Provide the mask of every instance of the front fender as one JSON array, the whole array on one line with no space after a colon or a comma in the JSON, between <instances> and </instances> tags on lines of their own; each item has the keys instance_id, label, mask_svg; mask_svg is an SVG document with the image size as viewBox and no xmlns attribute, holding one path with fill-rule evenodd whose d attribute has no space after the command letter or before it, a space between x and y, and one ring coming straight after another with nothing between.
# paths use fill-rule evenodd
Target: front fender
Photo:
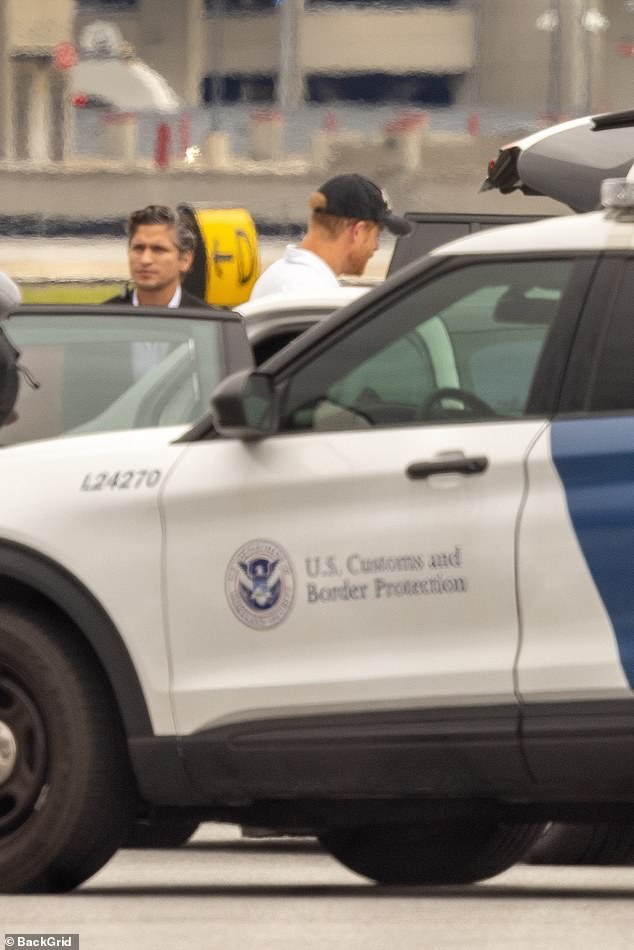
<instances>
[{"instance_id":1,"label":"front fender","mask_svg":"<svg viewBox=\"0 0 634 950\"><path fill-rule=\"evenodd\" d=\"M113 691L128 737L152 736L153 732L148 709L134 665L118 630L104 608L76 577L51 559L32 549L14 542L0 541L0 598L13 597L18 590L23 597L36 595L46 600L69 618L92 647L102 665Z\"/></svg>"}]
</instances>

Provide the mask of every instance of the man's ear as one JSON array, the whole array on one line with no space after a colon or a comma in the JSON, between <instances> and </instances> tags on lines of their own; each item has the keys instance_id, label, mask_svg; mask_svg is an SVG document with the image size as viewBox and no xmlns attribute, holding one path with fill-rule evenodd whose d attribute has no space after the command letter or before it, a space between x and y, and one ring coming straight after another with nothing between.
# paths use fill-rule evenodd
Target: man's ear
<instances>
[{"instance_id":1,"label":"man's ear","mask_svg":"<svg viewBox=\"0 0 634 950\"><path fill-rule=\"evenodd\" d=\"M184 275L190 270L193 264L194 258L194 252L191 250L181 252L179 259L179 266L181 274Z\"/></svg>"},{"instance_id":2,"label":"man's ear","mask_svg":"<svg viewBox=\"0 0 634 950\"><path fill-rule=\"evenodd\" d=\"M357 220L353 222L351 232L353 239L357 240L362 233L365 229L365 222L361 220Z\"/></svg>"}]
</instances>

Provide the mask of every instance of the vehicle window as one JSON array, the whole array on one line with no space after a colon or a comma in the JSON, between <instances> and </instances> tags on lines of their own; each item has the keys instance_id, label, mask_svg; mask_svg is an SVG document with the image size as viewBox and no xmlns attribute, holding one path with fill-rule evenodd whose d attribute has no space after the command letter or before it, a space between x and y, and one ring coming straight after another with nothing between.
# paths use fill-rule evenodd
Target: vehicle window
<instances>
[{"instance_id":1,"label":"vehicle window","mask_svg":"<svg viewBox=\"0 0 634 950\"><path fill-rule=\"evenodd\" d=\"M400 268L423 256L433 249L445 243L470 234L470 226L468 221L451 221L445 222L441 221L419 222L414 221L412 233L406 236L407 240L403 239L397 239L388 270L390 275Z\"/></svg>"},{"instance_id":2,"label":"vehicle window","mask_svg":"<svg viewBox=\"0 0 634 950\"><path fill-rule=\"evenodd\" d=\"M409 290L399 300L350 333L296 374L288 388L283 424L286 430L344 428L442 422L461 422L497 418L522 418L544 341L555 318L574 267L572 260L532 260L469 264Z\"/></svg>"},{"instance_id":3,"label":"vehicle window","mask_svg":"<svg viewBox=\"0 0 634 950\"><path fill-rule=\"evenodd\" d=\"M303 327L283 327L274 329L267 333L266 330L251 342L255 364L260 365L286 346L307 329L310 323Z\"/></svg>"},{"instance_id":4,"label":"vehicle window","mask_svg":"<svg viewBox=\"0 0 634 950\"><path fill-rule=\"evenodd\" d=\"M163 318L135 317L127 312L121 316L80 314L20 314L13 316L7 325L8 335L21 352L21 362L40 385L34 389L22 380L17 405L18 420L2 430L2 443L8 444L81 432L107 431L193 422L206 412L213 389L226 373L222 322Z\"/></svg>"},{"instance_id":5,"label":"vehicle window","mask_svg":"<svg viewBox=\"0 0 634 950\"><path fill-rule=\"evenodd\" d=\"M632 301L634 300L634 268L630 262L627 266L613 313L604 335L591 377L588 399L588 408L592 411L604 412L609 411L634 411L634 388L632 384L632 367L634 363L634 318Z\"/></svg>"}]
</instances>

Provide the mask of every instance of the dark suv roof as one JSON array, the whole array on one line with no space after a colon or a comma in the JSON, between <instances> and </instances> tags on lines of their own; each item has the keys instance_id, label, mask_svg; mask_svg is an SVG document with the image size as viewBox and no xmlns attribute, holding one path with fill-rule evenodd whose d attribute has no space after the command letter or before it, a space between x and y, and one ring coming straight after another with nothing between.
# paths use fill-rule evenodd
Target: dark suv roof
<instances>
[{"instance_id":1,"label":"dark suv roof","mask_svg":"<svg viewBox=\"0 0 634 950\"><path fill-rule=\"evenodd\" d=\"M545 215L534 215L479 213L409 212L404 215L413 225L411 233L405 237L399 237L396 241L387 272L387 277L404 266L422 257L436 247L458 238L464 237L484 229L510 224L528 222L545 217Z\"/></svg>"}]
</instances>

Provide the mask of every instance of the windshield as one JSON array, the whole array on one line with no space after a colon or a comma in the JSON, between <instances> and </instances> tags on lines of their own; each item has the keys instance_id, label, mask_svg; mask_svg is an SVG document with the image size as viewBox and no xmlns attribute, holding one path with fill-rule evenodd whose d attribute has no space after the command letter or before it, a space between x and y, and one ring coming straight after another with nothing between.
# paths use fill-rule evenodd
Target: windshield
<instances>
[{"instance_id":1,"label":"windshield","mask_svg":"<svg viewBox=\"0 0 634 950\"><path fill-rule=\"evenodd\" d=\"M21 361L33 381L22 377L16 410L18 419L2 430L2 444L8 444L85 432L95 432L192 423L207 411L212 390L227 372L224 353L226 330L240 330L239 326L215 320L137 316L127 309L120 315L105 314L97 317L92 313L16 314L6 324L8 335L21 352Z\"/></svg>"}]
</instances>

